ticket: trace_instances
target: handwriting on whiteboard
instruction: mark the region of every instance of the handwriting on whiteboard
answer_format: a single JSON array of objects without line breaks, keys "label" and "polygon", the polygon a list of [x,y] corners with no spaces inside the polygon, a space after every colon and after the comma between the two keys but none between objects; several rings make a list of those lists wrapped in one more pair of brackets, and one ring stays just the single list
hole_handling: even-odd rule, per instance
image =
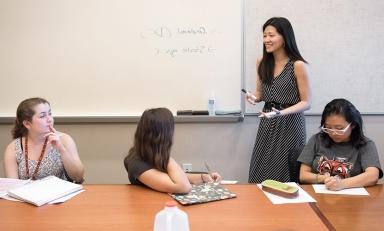
[{"label": "handwriting on whiteboard", "polygon": [[148,41],[148,48],[152,50],[153,54],[159,56],[161,55],[173,58],[183,55],[195,55],[210,54],[215,52],[216,50],[213,43],[214,39],[211,39],[218,34],[215,30],[208,30],[205,26],[187,27],[175,27],[173,28],[165,26],[161,26],[159,27],[147,28],[140,34],[141,38]]}]

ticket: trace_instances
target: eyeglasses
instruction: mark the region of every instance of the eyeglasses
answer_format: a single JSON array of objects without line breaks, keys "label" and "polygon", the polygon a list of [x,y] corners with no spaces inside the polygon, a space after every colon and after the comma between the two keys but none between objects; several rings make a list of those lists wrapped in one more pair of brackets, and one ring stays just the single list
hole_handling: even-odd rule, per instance
[{"label": "eyeglasses", "polygon": [[348,128],[350,127],[351,123],[350,123],[343,129],[333,129],[325,128],[323,125],[321,128],[322,131],[326,133],[331,134],[331,133],[335,135],[344,135]]}]

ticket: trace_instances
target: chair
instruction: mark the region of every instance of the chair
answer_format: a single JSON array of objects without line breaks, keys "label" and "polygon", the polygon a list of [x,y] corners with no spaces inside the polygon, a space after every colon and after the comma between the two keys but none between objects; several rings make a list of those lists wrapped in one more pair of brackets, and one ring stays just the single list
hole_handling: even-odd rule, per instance
[{"label": "chair", "polygon": [[297,160],[302,151],[304,147],[305,146],[301,146],[293,148],[289,151],[288,158],[289,167],[290,181],[293,182],[299,183],[300,164],[300,162],[297,162]]}]

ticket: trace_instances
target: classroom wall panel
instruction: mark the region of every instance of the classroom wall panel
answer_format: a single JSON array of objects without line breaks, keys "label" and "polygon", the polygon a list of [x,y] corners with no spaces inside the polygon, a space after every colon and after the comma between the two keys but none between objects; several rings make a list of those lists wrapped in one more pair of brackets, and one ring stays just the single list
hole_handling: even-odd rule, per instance
[{"label": "classroom wall panel", "polygon": [[[174,144],[171,155],[180,163],[192,163],[193,171],[205,171],[204,160],[208,163],[213,170],[220,172],[224,179],[237,180],[245,184],[248,180],[248,171],[259,120],[256,116],[246,116],[242,123],[177,123],[175,131]],[[129,182],[127,174],[123,164],[123,159],[132,145],[136,123],[118,123],[72,124],[67,123],[55,125],[58,130],[70,134],[76,142],[79,150],[79,154],[85,166],[85,176],[87,184],[125,184]],[[384,141],[381,136],[384,128],[383,116],[364,115],[365,132],[368,137],[375,141],[378,149],[382,167],[384,167]],[[3,153],[7,144],[11,141],[10,131],[13,125],[5,124],[0,124],[0,152]],[[319,131],[320,116],[306,116],[308,138]],[[3,166],[3,157],[1,153],[0,164],[0,177],[4,177]]]},{"label": "classroom wall panel", "polygon": [[[384,36],[384,15],[382,11],[384,7],[384,1],[370,0],[365,1],[355,0],[297,0],[293,1],[279,0],[245,0],[245,84],[249,90],[255,91],[256,67],[256,58],[262,56],[262,25],[270,18],[276,16],[285,17],[289,19],[294,29],[297,43],[302,56],[309,62],[308,69],[313,97],[312,108],[306,113],[311,114],[320,114],[326,103],[335,98],[348,98],[364,114],[384,114],[384,105],[381,101],[384,97],[384,67],[384,58],[381,53]],[[255,106],[246,103],[246,112],[251,113],[259,111],[263,104]]]},{"label": "classroom wall panel", "polygon": [[134,116],[141,115],[142,111],[151,107],[169,107],[174,113],[180,109],[207,110],[208,97],[213,93],[217,101],[217,109],[228,110],[239,110],[241,106],[242,54],[242,0],[223,1],[219,0],[143,0],[137,1],[115,0],[36,0],[32,1],[14,0],[0,0],[0,75],[1,81],[0,100],[0,116],[13,116],[16,107],[21,100],[29,97],[40,96],[50,100],[55,116]]}]

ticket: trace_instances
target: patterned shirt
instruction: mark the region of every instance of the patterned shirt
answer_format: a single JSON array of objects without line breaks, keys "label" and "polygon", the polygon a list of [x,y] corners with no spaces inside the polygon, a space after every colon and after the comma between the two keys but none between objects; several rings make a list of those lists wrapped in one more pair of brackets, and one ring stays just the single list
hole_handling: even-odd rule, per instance
[{"label": "patterned shirt", "polygon": [[[41,162],[40,166],[36,175],[36,179],[41,179],[47,176],[53,175],[62,179],[67,180],[63,163],[60,154],[57,149],[51,148],[47,154],[43,158]],[[17,138],[15,141],[16,160],[18,165],[18,171],[19,179],[28,179],[26,171],[25,155],[23,149],[22,145],[21,138]],[[29,171],[30,175],[35,171],[38,161],[36,160],[32,160],[28,159]]]}]

